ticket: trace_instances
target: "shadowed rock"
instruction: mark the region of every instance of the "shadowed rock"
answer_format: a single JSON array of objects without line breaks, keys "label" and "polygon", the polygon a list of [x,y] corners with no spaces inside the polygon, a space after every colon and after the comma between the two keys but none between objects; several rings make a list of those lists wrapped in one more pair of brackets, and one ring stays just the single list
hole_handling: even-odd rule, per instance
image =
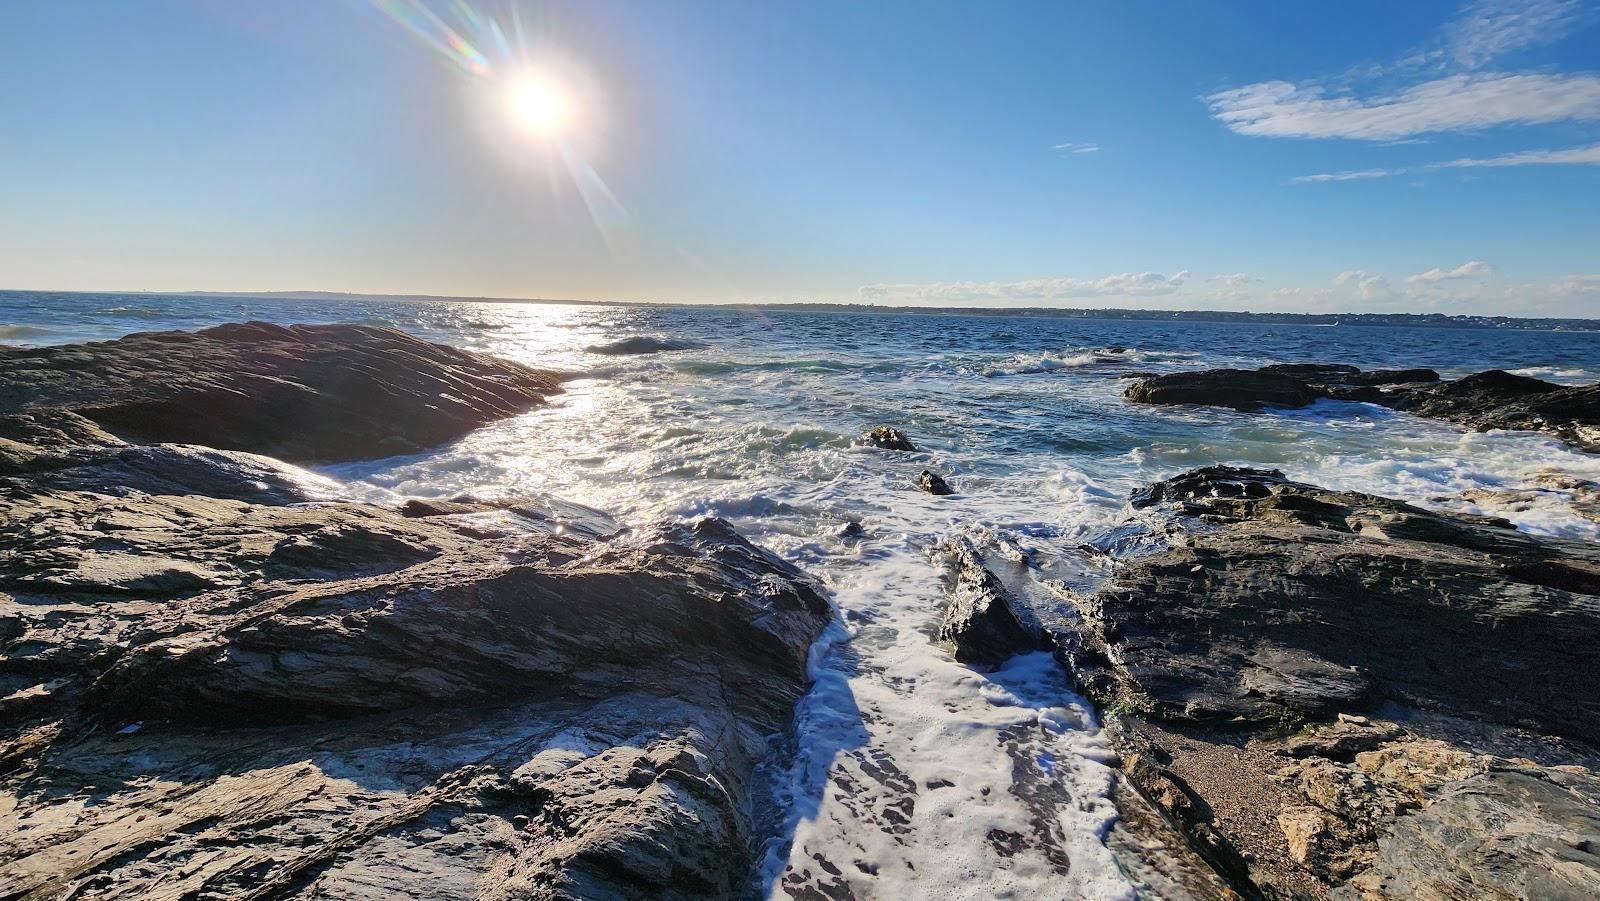
[{"label": "shadowed rock", "polygon": [[1415,391],[1397,399],[1392,405],[1409,413],[1455,422],[1477,430],[1510,429],[1546,431],[1591,450],[1600,449],[1600,385],[1568,387],[1496,370],[1492,370]]},{"label": "shadowed rock", "polygon": [[414,453],[456,438],[484,424],[526,411],[559,390],[559,375],[420,340],[391,329],[350,325],[275,325],[251,321],[192,332],[140,333],[109,342],[0,350],[0,414],[55,408],[74,411],[122,439],[150,443],[190,444],[257,453],[298,462],[327,462]]},{"label": "shadowed rock", "polygon": [[1272,372],[1231,369],[1220,369],[1196,372],[1174,373],[1137,382],[1126,390],[1125,395],[1133,402],[1164,405],[1193,404],[1220,406],[1251,412],[1267,407],[1303,407],[1317,400],[1321,395],[1304,383],[1288,376]]},{"label": "shadowed rock", "polygon": [[1369,402],[1418,415],[1458,423],[1477,430],[1504,429],[1546,431],[1589,450],[1600,450],[1600,385],[1567,387],[1494,369],[1443,383],[1432,369],[1360,371],[1354,367],[1337,364],[1277,364],[1257,370],[1219,369],[1174,373],[1138,381],[1123,393],[1132,402],[1158,404],[1203,404],[1254,412],[1269,407],[1303,407],[1321,398]]}]

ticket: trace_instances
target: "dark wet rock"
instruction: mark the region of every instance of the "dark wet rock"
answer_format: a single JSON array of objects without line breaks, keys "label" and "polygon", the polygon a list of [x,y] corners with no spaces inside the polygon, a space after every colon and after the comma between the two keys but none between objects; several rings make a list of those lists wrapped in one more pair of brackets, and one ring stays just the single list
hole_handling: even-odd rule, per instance
[{"label": "dark wet rock", "polygon": [[702,349],[709,346],[701,342],[687,339],[678,339],[650,336],[635,336],[603,344],[590,346],[585,349],[591,353],[614,356],[650,354],[663,352]]},{"label": "dark wet rock", "polygon": [[999,577],[986,566],[977,549],[964,537],[957,536],[942,543],[937,554],[944,568],[950,596],[937,633],[939,640],[951,648],[957,661],[995,665],[1016,654],[1041,647],[1042,638],[1037,629],[1023,622],[1021,605],[1013,598]]},{"label": "dark wet rock", "polygon": [[1251,412],[1268,407],[1304,407],[1316,401],[1321,395],[1302,381],[1273,372],[1232,369],[1217,369],[1167,374],[1138,382],[1128,388],[1124,394],[1129,400],[1139,403],[1166,405],[1189,404],[1220,406]]},{"label": "dark wet rock", "polygon": [[1120,692],[1170,718],[1270,721],[1281,716],[1319,716],[1381,698],[1468,710],[1505,723],[1527,722],[1587,740],[1600,739],[1600,703],[1567,677],[1600,666],[1600,552],[1582,543],[1532,538],[1489,519],[1443,515],[1372,495],[1334,492],[1290,481],[1278,473],[1214,467],[1183,474],[1142,492],[1135,504],[1146,509],[1162,505],[1181,538],[1166,551],[1126,561],[1103,590],[1080,601],[1088,638],[1119,663],[1114,673]]},{"label": "dark wet rock", "polygon": [[71,410],[126,441],[196,445],[257,453],[293,461],[337,461],[413,453],[449,441],[485,424],[528,410],[559,390],[560,376],[514,363],[426,342],[390,329],[349,325],[276,325],[254,322],[219,326],[195,332],[140,333],[109,342],[45,347],[0,349],[0,414],[55,409]]},{"label": "dark wet rock", "polygon": [[1411,392],[1398,398],[1392,405],[1406,412],[1461,424],[1477,430],[1500,429],[1531,430],[1549,432],[1591,450],[1600,450],[1600,385],[1568,387],[1496,370],[1492,370]]},{"label": "dark wet rock", "polygon": [[948,483],[939,475],[929,470],[923,470],[919,475],[917,481],[918,487],[931,494],[939,496],[951,495],[955,492]]},{"label": "dark wet rock", "polygon": [[1379,370],[1356,373],[1344,377],[1345,384],[1378,386],[1391,385],[1408,385],[1434,383],[1439,382],[1441,377],[1436,370],[1425,368],[1413,368],[1398,370]]},{"label": "dark wet rock", "polygon": [[917,451],[916,447],[906,434],[900,429],[889,426],[878,426],[867,433],[864,440],[871,445],[883,449],[903,451]]},{"label": "dark wet rock", "polygon": [[1294,364],[1274,364],[1263,367],[1257,371],[1278,374],[1310,384],[1343,384],[1361,375],[1361,370],[1355,366],[1343,364],[1296,363]]},{"label": "dark wet rock", "polygon": [[1477,430],[1502,429],[1546,431],[1590,450],[1600,450],[1600,385],[1567,387],[1494,369],[1443,383],[1432,369],[1379,370],[1366,372],[1342,364],[1276,364],[1257,370],[1220,369],[1175,373],[1139,381],[1124,392],[1133,402],[1159,404],[1204,404],[1254,412],[1269,407],[1303,407],[1320,398],[1369,402],[1421,416],[1457,423]]},{"label": "dark wet rock", "polygon": [[[1600,765],[1600,705],[1578,673],[1600,672],[1600,551],[1586,543],[1531,537],[1492,517],[1436,514],[1395,500],[1292,482],[1276,472],[1210,466],[1157,483],[1134,496],[1129,519],[1162,540],[1115,552],[1103,582],[1078,590],[996,592],[1024,623],[1049,622],[1040,634],[1109,716],[1108,728],[1128,778],[1244,896],[1361,898],[1588,897],[1600,877],[1600,863],[1590,846],[1600,820],[1592,795]],[[981,570],[997,578],[1014,569],[980,557]]]}]

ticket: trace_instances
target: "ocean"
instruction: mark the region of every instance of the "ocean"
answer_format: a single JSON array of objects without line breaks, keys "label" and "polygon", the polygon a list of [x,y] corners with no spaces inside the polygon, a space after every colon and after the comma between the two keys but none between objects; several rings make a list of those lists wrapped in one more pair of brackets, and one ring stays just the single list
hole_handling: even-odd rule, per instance
[{"label": "ocean", "polygon": [[[1568,384],[1600,381],[1600,333],[1113,321],[1020,317],[396,300],[331,300],[0,292],[0,343],[36,344],[108,339],[136,331],[196,328],[227,321],[352,322],[396,327],[420,337],[576,374],[554,403],[424,454],[318,469],[330,494],[377,502],[470,494],[556,500],[596,508],[625,524],[716,515],[802,567],[830,589],[840,620],[813,653],[814,687],[801,703],[794,737],[775,736],[756,811],[768,839],[754,894],[842,897],[845,887],[876,896],[1011,897],[1057,896],[1132,897],[1134,887],[1103,841],[1112,821],[1110,752],[1091,709],[1046,655],[1024,655],[992,673],[958,664],[930,640],[946,598],[930,550],[950,535],[985,530],[1047,559],[1078,560],[1077,546],[1116,523],[1134,487],[1213,462],[1276,468],[1301,481],[1398,497],[1429,508],[1505,516],[1528,532],[1600,540],[1600,524],[1575,511],[1569,479],[1600,481],[1600,458],[1532,433],[1476,433],[1364,404],[1324,401],[1303,410],[1245,414],[1215,409],[1135,406],[1122,399],[1126,373],[1288,362],[1338,362],[1369,368],[1435,367],[1445,378],[1497,367]],[[860,435],[880,423],[906,430],[921,452],[903,455],[862,446]],[[617,341],[641,335],[669,339],[680,349],[647,355],[596,352]],[[934,498],[912,484],[924,467],[945,475],[957,493]],[[1023,852],[1007,855],[989,837],[1007,833],[1032,836]]]}]

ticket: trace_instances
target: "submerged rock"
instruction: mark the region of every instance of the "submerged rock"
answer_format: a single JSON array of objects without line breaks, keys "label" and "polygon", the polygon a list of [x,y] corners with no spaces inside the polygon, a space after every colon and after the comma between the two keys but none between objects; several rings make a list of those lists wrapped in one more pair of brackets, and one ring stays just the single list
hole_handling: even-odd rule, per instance
[{"label": "submerged rock", "polygon": [[639,355],[675,351],[702,349],[709,346],[701,342],[687,339],[677,339],[649,336],[636,336],[585,348],[588,352],[603,355]]},{"label": "submerged rock", "polygon": [[867,433],[864,440],[871,445],[883,449],[903,451],[917,451],[916,447],[906,434],[898,428],[887,426],[878,426]]},{"label": "submerged rock", "polygon": [[560,390],[558,374],[427,342],[390,329],[350,325],[275,325],[251,321],[190,332],[139,333],[109,342],[30,348],[0,348],[0,413],[68,409],[126,441],[196,445],[257,453],[298,462],[328,462],[414,453],[456,438],[480,426],[530,409]]},{"label": "submerged rock", "polygon": [[929,470],[923,470],[918,477],[917,483],[919,488],[931,494],[938,496],[946,496],[955,493],[950,485],[939,475]]}]

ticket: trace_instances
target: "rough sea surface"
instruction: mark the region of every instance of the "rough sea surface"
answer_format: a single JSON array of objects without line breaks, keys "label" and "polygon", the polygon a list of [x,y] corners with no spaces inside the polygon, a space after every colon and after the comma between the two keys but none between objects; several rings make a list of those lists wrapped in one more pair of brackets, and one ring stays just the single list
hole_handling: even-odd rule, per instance
[{"label": "rough sea surface", "polygon": [[[1475,433],[1363,404],[1325,401],[1304,410],[1245,414],[1215,409],[1135,406],[1122,400],[1123,373],[1279,362],[1339,362],[1370,368],[1435,367],[1447,378],[1496,367],[1570,384],[1600,381],[1600,333],[1091,321],[1061,319],[383,300],[324,301],[140,295],[51,295],[0,292],[0,343],[60,343],[250,319],[278,322],[363,322],[579,375],[555,403],[425,454],[322,469],[350,497],[378,501],[463,494],[555,499],[603,510],[626,524],[716,514],[803,567],[830,588],[841,622],[813,652],[814,687],[798,708],[795,735],[775,736],[758,813],[768,838],[752,892],[779,897],[1133,897],[1138,890],[1103,842],[1114,819],[1108,749],[1092,712],[1046,655],[1026,655],[991,673],[960,665],[931,641],[945,597],[930,549],[956,532],[986,531],[1072,569],[1079,544],[1116,522],[1133,487],[1212,462],[1271,467],[1314,484],[1399,497],[1430,508],[1503,515],[1530,532],[1600,539],[1600,524],[1579,515],[1553,475],[1600,481],[1600,459],[1535,433]],[[860,434],[881,423],[902,427],[922,449],[913,455],[862,446]],[[944,474],[957,493],[936,498],[913,487],[924,467]]]}]

